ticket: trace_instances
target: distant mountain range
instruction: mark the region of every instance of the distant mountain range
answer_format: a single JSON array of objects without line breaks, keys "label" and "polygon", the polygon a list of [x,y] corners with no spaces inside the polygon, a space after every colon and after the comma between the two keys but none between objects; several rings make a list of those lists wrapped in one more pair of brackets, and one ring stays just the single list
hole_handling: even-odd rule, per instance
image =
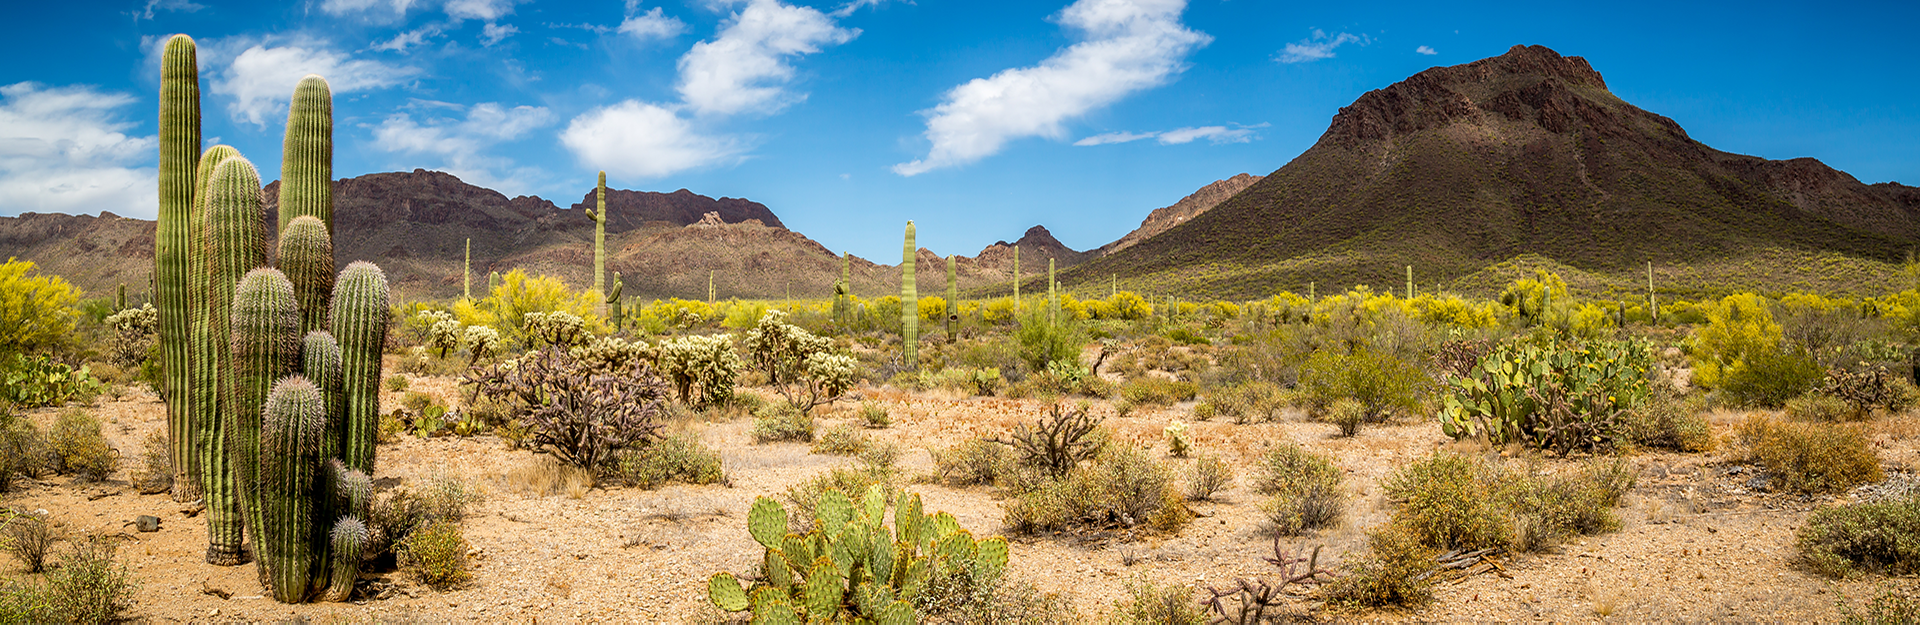
[{"label": "distant mountain range", "polygon": [[[1152,211],[1135,231],[1095,250],[1072,251],[1041,226],[957,260],[960,287],[981,296],[1011,289],[1013,246],[1019,246],[1026,289],[1043,289],[1047,259],[1054,259],[1068,289],[1103,296],[1110,283],[1158,296],[1257,298],[1318,283],[1323,293],[1361,283],[1398,290],[1410,265],[1420,286],[1485,292],[1536,268],[1553,269],[1586,294],[1638,292],[1650,261],[1663,291],[1705,295],[1735,289],[1882,293],[1894,265],[1920,242],[1920,189],[1893,183],[1866,185],[1811,158],[1776,161],[1721,152],[1692,140],[1674,121],[1619,100],[1587,61],[1537,46],[1516,46],[1502,56],[1426,71],[1365,95],[1339,111],[1315,146],[1266,177],[1240,173],[1207,185],[1175,204]],[[461,294],[462,254],[471,239],[475,292],[484,289],[488,272],[522,268],[582,285],[590,283],[592,223],[578,210],[594,201],[591,188],[567,210],[539,197],[508,197],[441,172],[415,170],[336,180],[337,260],[371,260],[383,266],[403,298],[448,298]],[[721,298],[823,297],[840,274],[836,254],[783,224],[767,206],[744,199],[609,189],[608,270],[622,272],[628,296],[704,298],[710,274]],[[34,214],[0,219],[0,255],[26,258],[96,294],[123,284],[144,293],[151,269],[154,222],[103,214],[99,217]],[[898,293],[898,269],[855,257],[854,288],[863,297]],[[923,293],[944,287],[944,257],[922,248],[917,256]],[[265,187],[269,206],[277,200],[278,182]]]}]

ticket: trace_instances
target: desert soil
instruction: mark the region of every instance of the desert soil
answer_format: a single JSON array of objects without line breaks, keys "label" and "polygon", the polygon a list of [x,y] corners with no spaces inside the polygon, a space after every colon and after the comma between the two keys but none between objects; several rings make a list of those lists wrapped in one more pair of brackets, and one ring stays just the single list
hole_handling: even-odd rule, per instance
[{"label": "desert soil", "polygon": [[[804,444],[753,444],[748,419],[685,424],[722,455],[729,484],[639,490],[615,487],[546,495],[517,492],[507,474],[541,459],[491,436],[411,439],[380,446],[377,478],[416,480],[447,473],[486,493],[465,523],[474,579],[460,590],[433,591],[396,572],[378,575],[352,604],[283,605],[263,597],[252,566],[218,567],[204,563],[205,522],[165,495],[141,495],[127,483],[146,435],[164,426],[164,408],[152,394],[130,391],[87,408],[102,420],[109,442],[124,454],[121,470],[104,483],[82,484],[65,477],[29,481],[3,497],[6,507],[46,510],[70,535],[107,534],[122,537],[121,553],[138,582],[135,617],[155,622],[308,621],[333,622],[699,622],[720,614],[705,599],[705,579],[715,571],[749,571],[761,556],[743,521],[751,503],[853,459],[812,454]],[[1830,581],[1791,567],[1795,532],[1811,511],[1855,496],[1803,497],[1757,492],[1751,469],[1717,453],[1631,455],[1640,477],[1620,510],[1622,530],[1572,541],[1548,553],[1501,556],[1498,570],[1439,585],[1430,604],[1412,611],[1320,612],[1320,618],[1342,621],[1833,621],[1838,595],[1860,604],[1878,588],[1876,580]],[[1335,563],[1364,546],[1365,532],[1390,514],[1376,484],[1393,470],[1442,447],[1478,452],[1451,441],[1430,420],[1372,427],[1353,438],[1334,437],[1334,427],[1292,415],[1271,424],[1194,423],[1191,431],[1200,449],[1226,456],[1241,478],[1217,502],[1193,504],[1200,517],[1173,536],[1051,537],[1015,540],[1009,575],[1068,599],[1087,614],[1107,614],[1135,576],[1196,589],[1269,573],[1270,538],[1261,531],[1260,497],[1246,486],[1254,462],[1266,447],[1285,440],[1332,455],[1348,475],[1349,512],[1337,529],[1285,542],[1292,549],[1324,545],[1323,559]],[[973,436],[1000,434],[1045,408],[1037,401],[862,388],[857,393],[888,408],[895,424],[868,434],[899,445],[904,476],[932,472],[930,453]],[[948,510],[977,535],[1001,533],[1002,505],[990,489],[907,483],[934,510]],[[1870,432],[1891,476],[1910,475],[1920,463],[1920,417],[1909,415],[1879,421]],[[1174,419],[1190,420],[1186,405],[1116,417],[1104,402],[1094,401],[1121,438],[1166,453],[1161,429]],[[451,378],[415,378],[413,387],[457,402]],[[822,428],[855,418],[853,402],[823,412]],[[163,519],[158,533],[138,533],[128,523],[143,513]],[[1718,432],[1727,432],[1746,414],[1722,411],[1710,415]],[[1575,467],[1575,461],[1544,460],[1549,470]],[[1890,582],[1920,593],[1920,579]],[[45,427],[57,411],[32,413]],[[1,575],[25,576],[10,560]],[[1183,474],[1187,460],[1164,458]]]}]

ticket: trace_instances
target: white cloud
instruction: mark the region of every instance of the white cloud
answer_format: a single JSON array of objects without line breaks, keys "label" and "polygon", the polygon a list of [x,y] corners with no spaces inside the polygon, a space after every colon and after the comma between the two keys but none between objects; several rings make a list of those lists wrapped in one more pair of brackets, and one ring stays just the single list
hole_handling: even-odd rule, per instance
[{"label": "white cloud", "polygon": [[1110,132],[1086,137],[1075,142],[1074,146],[1091,146],[1124,143],[1155,137],[1157,133],[1150,132],[1146,133],[1116,132]]},{"label": "white cloud", "polygon": [[1185,144],[1204,137],[1215,144],[1250,142],[1254,130],[1246,128],[1230,129],[1224,126],[1197,127],[1181,128],[1160,133],[1156,140],[1163,145]]},{"label": "white cloud", "polygon": [[929,117],[924,135],[933,145],[926,158],[893,166],[893,172],[906,176],[977,161],[999,151],[1008,140],[1032,136],[1056,138],[1064,134],[1061,123],[1139,91],[1162,85],[1184,69],[1181,61],[1192,51],[1211,42],[1211,36],[1186,28],[1179,20],[1185,0],[1080,0],[1062,11],[1055,19],[1065,27],[1082,32],[1084,40],[1054,54],[1036,66],[1004,70],[988,78],[973,80],[947,91],[940,105],[923,113]]},{"label": "white cloud", "polygon": [[307,74],[317,74],[326,78],[334,95],[385,87],[400,83],[416,73],[415,69],[390,65],[376,61],[352,59],[345,55],[308,44],[296,44],[272,48],[263,43],[254,43],[236,56],[227,68],[218,72],[212,83],[212,92],[230,97],[229,110],[236,120],[263,126],[270,117],[277,119],[276,112],[282,115],[296,83]]},{"label": "white cloud", "polygon": [[702,136],[674,111],[656,104],[627,100],[618,104],[595,109],[574,119],[560,137],[562,141],[585,165],[617,175],[639,178],[657,178],[683,171],[734,159],[742,150],[732,139]]},{"label": "white cloud", "polygon": [[733,114],[750,110],[771,113],[805,96],[788,94],[782,86],[795,73],[787,58],[818,52],[823,45],[836,45],[852,40],[859,31],[839,28],[831,18],[812,8],[780,4],[779,0],[751,0],[744,9],[734,14],[715,39],[697,43],[678,61],[682,79],[677,89],[686,103],[698,114]]},{"label": "white cloud", "polygon": [[1416,48],[1416,53],[1424,55],[1436,55],[1437,51],[1430,46],[1422,45]]},{"label": "white cloud", "polygon": [[[671,39],[686,31],[687,25],[679,19],[663,15],[663,8],[655,7],[647,12],[628,15],[618,28],[618,32],[629,35],[642,42],[654,39]],[[636,3],[629,2],[630,10],[636,8]]]},{"label": "white cloud", "polygon": [[868,6],[878,6],[885,3],[887,0],[853,0],[832,12],[831,15],[837,18],[844,18],[849,16],[860,8]]},{"label": "white cloud", "polygon": [[516,0],[449,0],[444,7],[448,16],[456,20],[473,19],[491,22],[513,12],[513,6]]},{"label": "white cloud", "polygon": [[207,7],[188,0],[148,0],[142,12],[136,18],[150,20],[155,18],[156,9],[171,12],[196,12]]},{"label": "white cloud", "polygon": [[483,27],[482,42],[485,47],[491,47],[507,37],[512,35],[518,32],[517,27],[512,25],[497,25],[492,23],[488,23]]},{"label": "white cloud", "polygon": [[1335,35],[1330,35],[1316,28],[1311,37],[1295,43],[1288,43],[1276,60],[1283,63],[1294,63],[1309,62],[1334,57],[1334,50],[1343,44],[1354,43],[1364,46],[1372,42],[1370,37],[1342,32]]},{"label": "white cloud", "polygon": [[321,7],[322,11],[335,16],[364,11],[368,11],[378,5],[384,4],[390,7],[394,15],[403,15],[409,7],[413,4],[413,0],[325,0]]},{"label": "white cloud", "polygon": [[428,26],[419,29],[403,32],[384,42],[376,42],[371,49],[385,51],[404,52],[408,47],[421,45],[425,44],[428,38],[437,37],[441,32],[439,28],[432,26]]},{"label": "white cloud", "polygon": [[[496,103],[481,103],[465,109],[464,119],[430,116],[417,120],[409,113],[395,113],[373,128],[374,145],[388,152],[434,155],[441,157],[440,167],[470,183],[486,186],[510,195],[524,194],[538,175],[539,169],[518,166],[510,159],[488,156],[485,151],[500,143],[520,139],[535,129],[550,125],[555,117],[544,107],[521,106],[508,108]],[[459,111],[463,106],[427,101],[420,108]]]},{"label": "white cloud", "polygon": [[0,213],[45,212],[92,214],[104,210],[127,216],[153,219],[157,214],[157,169],[151,165],[158,146],[157,136],[135,137],[125,133],[136,125],[122,118],[121,110],[139,103],[128,94],[101,91],[89,86],[50,87],[31,82],[0,86]]}]

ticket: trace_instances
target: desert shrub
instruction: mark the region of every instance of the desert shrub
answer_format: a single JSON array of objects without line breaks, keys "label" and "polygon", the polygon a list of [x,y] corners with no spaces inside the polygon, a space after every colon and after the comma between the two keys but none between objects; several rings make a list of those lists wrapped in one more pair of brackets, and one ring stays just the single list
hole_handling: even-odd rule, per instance
[{"label": "desert shrub", "polygon": [[1920,622],[1920,598],[1904,592],[1893,582],[1884,582],[1862,610],[1858,611],[1841,596],[1836,602],[1841,615],[1841,623],[1848,625],[1910,625]]},{"label": "desert shrub", "polygon": [[889,427],[891,423],[889,412],[878,403],[868,401],[862,402],[858,413],[862,423],[869,428],[881,429]]},{"label": "desert shrub", "polygon": [[25,408],[61,405],[71,401],[90,399],[103,389],[104,385],[92,376],[89,366],[83,365],[76,369],[45,355],[29,357],[23,354],[15,353],[0,356],[0,400]]},{"label": "desert shrub", "polygon": [[156,494],[168,492],[172,488],[173,476],[173,468],[167,431],[163,428],[152,431],[146,438],[142,448],[140,469],[132,476],[132,483],[141,494]]},{"label": "desert shrub", "polygon": [[1511,519],[1511,546],[1520,551],[1540,551],[1575,536],[1596,534],[1617,530],[1621,524],[1613,509],[1634,482],[1633,471],[1622,461],[1596,460],[1577,472],[1567,475],[1542,475],[1535,473],[1496,472],[1494,481],[1500,485],[1494,495]]},{"label": "desert shrub", "polygon": [[459,524],[453,521],[435,520],[408,534],[399,545],[399,557],[408,573],[422,583],[439,590],[447,590],[471,578],[467,557],[468,545]]},{"label": "desert shrub", "polygon": [[629,486],[645,489],[653,489],[671,481],[679,481],[690,484],[709,484],[722,482],[726,480],[719,453],[701,444],[694,435],[683,433],[666,436],[641,446],[620,452],[612,464],[611,476]]},{"label": "desert shrub", "polygon": [[1385,352],[1376,352],[1364,347],[1358,347],[1349,352],[1335,348],[1315,351],[1301,367],[1299,385],[1303,397],[1315,407],[1324,410],[1339,399],[1351,399],[1363,406],[1366,422],[1381,422],[1394,415],[1415,412],[1428,390],[1431,382],[1420,367]]},{"label": "desert shrub", "polygon": [[116,545],[114,538],[98,536],[75,542],[56,568],[46,576],[46,591],[56,620],[77,623],[109,623],[124,620],[131,609],[136,585],[126,565],[115,558]]},{"label": "desert shrub", "polygon": [[1920,401],[1920,393],[1903,377],[1896,375],[1883,366],[1857,362],[1855,366],[1830,370],[1820,388],[1821,392],[1838,398],[1846,402],[1861,419],[1867,418],[1875,408],[1883,408],[1890,413],[1898,413]]},{"label": "desert shrub", "polygon": [[1198,395],[1198,386],[1191,382],[1167,379],[1149,376],[1127,381],[1120,387],[1120,397],[1137,406],[1147,405],[1164,407],[1177,402],[1190,400]]},{"label": "desert shrub", "polygon": [[779,442],[812,442],[815,436],[815,425],[813,416],[788,404],[768,404],[755,412],[752,430],[753,439],[758,443]]},{"label": "desert shrub", "polygon": [[1348,565],[1345,572],[1325,586],[1325,596],[1329,603],[1356,607],[1417,606],[1430,601],[1432,580],[1426,575],[1433,565],[1434,549],[1426,545],[1416,533],[1405,526],[1390,524],[1369,533],[1367,552]]},{"label": "desert shrub", "polygon": [[402,396],[401,403],[402,407],[413,413],[419,413],[424,412],[426,408],[436,403],[436,398],[428,394],[412,391],[408,391]]},{"label": "desert shrub", "polygon": [[1200,501],[1211,500],[1215,494],[1230,487],[1235,477],[1233,468],[1214,454],[1204,454],[1197,457],[1188,471],[1185,482],[1187,487],[1186,496],[1189,501]]},{"label": "desert shrub", "polygon": [[1201,625],[1208,622],[1207,614],[1193,599],[1193,588],[1178,585],[1160,586],[1144,575],[1137,575],[1124,583],[1127,598],[1116,602],[1110,622],[1121,624],[1156,625]]},{"label": "desert shrub", "polygon": [[1002,442],[1012,447],[1021,464],[1040,468],[1057,479],[1065,476],[1082,461],[1093,458],[1101,452],[1107,438],[1105,431],[1100,427],[1104,419],[1093,415],[1084,406],[1069,410],[1055,403],[1039,421],[1017,425],[1010,438]]},{"label": "desert shrub", "polygon": [[1809,392],[1785,402],[1784,413],[1790,418],[1800,421],[1837,422],[1860,420],[1871,415],[1857,410],[1845,400],[1818,392]]},{"label": "desert shrub", "polygon": [[1920,495],[1909,495],[1894,499],[1822,508],[1812,514],[1797,534],[1798,563],[1815,573],[1833,577],[1843,577],[1862,572],[1895,575],[1909,575],[1920,573]]},{"label": "desert shrub", "polygon": [[644,362],[636,362],[622,372],[589,371],[566,350],[550,347],[528,353],[515,360],[477,368],[467,375],[466,381],[475,385],[478,393],[514,407],[515,416],[528,427],[533,443],[551,448],[564,462],[591,470],[597,469],[621,449],[657,438],[667,389]]},{"label": "desert shrub", "polygon": [[98,481],[104,479],[118,468],[120,459],[117,451],[109,446],[102,435],[99,422],[84,412],[75,409],[62,412],[49,432],[48,443],[58,461],[57,472],[72,474],[85,481]]},{"label": "desert shrub", "polygon": [[812,452],[833,455],[857,455],[870,446],[869,438],[851,423],[842,423],[828,429],[814,441]]},{"label": "desert shrub", "polygon": [[1710,425],[1702,414],[1706,408],[1702,402],[1680,396],[1669,387],[1662,385],[1650,393],[1647,400],[1627,412],[1625,416],[1624,437],[1633,444],[1641,447],[1664,449],[1683,452],[1704,452],[1712,449],[1714,442]]},{"label": "desert shrub", "polygon": [[79,292],[60,276],[49,274],[36,274],[35,263],[10,258],[0,268],[0,354],[30,352],[59,346],[69,339],[78,320],[74,305],[79,301]]},{"label": "desert shrub", "polygon": [[[1196,421],[1209,421],[1219,415],[1221,412],[1213,401],[1200,401],[1192,408],[1192,415]],[[1132,402],[1123,399],[1113,403],[1117,414],[1123,418],[1132,412],[1133,406]]]},{"label": "desert shrub", "polygon": [[1857,485],[1880,480],[1882,475],[1877,455],[1871,450],[1863,433],[1851,427],[1821,423],[1783,422],[1756,415],[1737,427],[1736,437],[1746,450],[1748,459],[1765,467],[1771,479],[1770,487],[1776,490],[1810,493],[1842,492]]},{"label": "desert shrub", "polygon": [[1021,360],[1031,372],[1046,371],[1050,363],[1057,362],[1077,363],[1085,340],[1074,323],[1048,323],[1042,315],[1035,314],[1025,319],[1014,335],[1019,346],[1018,353]]},{"label": "desert shrub", "polygon": [[1642,402],[1650,391],[1647,374],[1652,365],[1648,345],[1640,341],[1590,341],[1504,344],[1481,360],[1468,376],[1449,376],[1440,417],[1443,431],[1454,438],[1481,437],[1495,445],[1517,442],[1559,453],[1608,450],[1623,440],[1625,415]]},{"label": "desert shrub", "polygon": [[1348,437],[1355,436],[1368,417],[1367,411],[1361,403],[1349,398],[1340,398],[1327,407],[1322,419],[1339,427],[1340,435]]},{"label": "desert shrub", "polygon": [[384,389],[391,392],[402,392],[407,391],[410,387],[410,380],[407,376],[400,374],[394,374],[387,377],[383,382]]},{"label": "desert shrub", "polygon": [[1326,455],[1313,453],[1289,443],[1275,448],[1262,458],[1254,486],[1257,491],[1271,497],[1262,507],[1278,535],[1297,535],[1309,530],[1330,527],[1338,523],[1344,511],[1344,497],[1340,487],[1344,475]]},{"label": "desert shrub", "polygon": [[1129,446],[1109,445],[1089,464],[1076,468],[1064,478],[1047,483],[1032,491],[1019,494],[1006,503],[1005,525],[1011,532],[1025,534],[1055,531],[1085,531],[1146,527],[1169,532],[1176,530],[1190,518],[1181,498],[1173,489],[1171,471],[1140,450]]},{"label": "desert shrub", "polygon": [[985,485],[995,484],[999,477],[1013,460],[1009,445],[985,439],[975,438],[966,440],[948,449],[934,451],[932,455],[936,470],[941,482],[954,486]]},{"label": "desert shrub", "polygon": [[0,527],[5,537],[5,549],[18,560],[29,573],[38,573],[44,570],[47,560],[57,536],[50,522],[42,515],[24,511],[10,510],[4,525]]},{"label": "desert shrub", "polygon": [[1767,348],[1754,348],[1747,351],[1744,358],[1726,364],[1723,368],[1719,387],[1725,397],[1733,404],[1747,406],[1778,407],[1793,398],[1819,387],[1827,371],[1805,349],[1795,346],[1789,349]]},{"label": "desert shrub", "polygon": [[1486,495],[1496,490],[1497,482],[1472,459],[1444,452],[1437,452],[1390,475],[1382,485],[1388,499],[1396,504],[1391,523],[1404,527],[1420,544],[1437,549],[1475,549],[1506,546],[1512,538],[1506,517],[1495,501]]},{"label": "desert shrub", "polygon": [[14,476],[43,477],[53,474],[60,461],[43,434],[29,419],[19,417],[13,413],[5,402],[0,402],[0,464],[0,487],[11,487]]},{"label": "desert shrub", "polygon": [[690,335],[662,341],[659,347],[658,365],[662,375],[671,383],[683,403],[692,406],[705,406],[725,403],[731,400],[740,360],[732,345],[730,334],[713,335]]},{"label": "desert shrub", "polygon": [[1766,298],[1748,292],[1727,296],[1719,302],[1707,305],[1706,326],[1695,329],[1689,351],[1693,361],[1693,383],[1708,388],[1720,388],[1729,369],[1739,367],[1754,354],[1778,351],[1784,337],[1782,328],[1772,317]]},{"label": "desert shrub", "polygon": [[1080,622],[1084,619],[1067,599],[1056,593],[1042,591],[1027,582],[1013,581],[1000,577],[996,583],[976,585],[958,601],[951,602],[952,607],[932,614],[947,617],[953,623],[987,623],[1013,625],[1051,625]]}]

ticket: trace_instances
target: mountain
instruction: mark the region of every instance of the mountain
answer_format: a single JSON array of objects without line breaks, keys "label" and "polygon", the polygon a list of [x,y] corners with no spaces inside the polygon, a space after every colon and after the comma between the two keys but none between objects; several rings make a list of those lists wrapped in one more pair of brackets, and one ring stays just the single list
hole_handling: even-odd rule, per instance
[{"label": "mountain", "polygon": [[1749,258],[1838,259],[1859,276],[1845,290],[1871,289],[1875,275],[1920,240],[1920,189],[1892,183],[1868,185],[1810,158],[1775,161],[1723,152],[1695,141],[1674,121],[1618,99],[1587,61],[1538,46],[1516,46],[1501,56],[1426,71],[1364,95],[1339,111],[1317,143],[1292,161],[1213,208],[1166,230],[1069,270],[1062,281],[1091,290],[1117,274],[1125,288],[1196,296],[1250,298],[1308,286],[1367,284],[1398,289],[1410,264],[1422,286],[1453,281],[1527,254],[1598,276],[1603,290],[1630,290],[1649,261],[1664,271],[1686,267],[1662,287],[1709,292],[1740,288],[1794,288],[1793,282],[1821,270],[1789,266],[1753,271]]},{"label": "mountain", "polygon": [[1117,240],[1094,250],[1095,255],[1103,256],[1131,246],[1174,227],[1210,209],[1264,178],[1246,173],[1242,173],[1229,178],[1216,181],[1205,186],[1170,206],[1153,210],[1137,229]]}]

